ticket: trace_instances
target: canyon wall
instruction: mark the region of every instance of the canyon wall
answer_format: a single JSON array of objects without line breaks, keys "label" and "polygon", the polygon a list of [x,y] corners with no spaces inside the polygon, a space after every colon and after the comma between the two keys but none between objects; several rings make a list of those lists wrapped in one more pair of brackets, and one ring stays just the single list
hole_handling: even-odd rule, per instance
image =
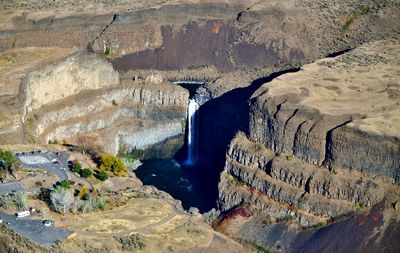
[{"label": "canyon wall", "polygon": [[248,137],[242,134],[237,135],[231,143],[226,156],[225,168],[221,175],[219,199],[221,210],[228,210],[239,205],[244,205],[270,216],[278,220],[290,216],[307,226],[356,211],[357,207],[366,207],[374,205],[384,199],[388,187],[399,183],[400,165],[399,99],[398,93],[400,88],[398,77],[400,47],[397,41],[378,41],[364,46],[340,56],[324,59],[302,67],[299,72],[285,74],[262,86],[253,95],[250,101],[249,130]]},{"label": "canyon wall", "polygon": [[47,66],[40,70],[31,72],[27,76],[22,82],[19,93],[22,97],[23,104],[21,105],[23,122],[25,119],[25,115],[42,106],[55,101],[78,93],[82,91],[91,90],[115,86],[119,84],[119,74],[106,59],[84,51],[79,51],[69,56],[59,63]]},{"label": "canyon wall", "polygon": [[85,145],[97,145],[103,147],[106,151],[116,154],[121,148],[128,152],[135,148],[146,149],[156,144],[164,142],[172,138],[178,139],[177,146],[182,145],[185,129],[188,99],[189,95],[188,91],[177,85],[165,82],[159,76],[149,73],[140,75],[144,78],[130,77],[126,73],[124,79],[120,79],[118,73],[105,58],[97,54],[83,51],[79,51],[51,65],[46,66],[28,74],[23,80],[19,94],[22,125],[27,141],[45,143],[56,140]]},{"label": "canyon wall", "polygon": [[123,147],[128,151],[134,148],[145,149],[152,145],[171,137],[180,136],[183,142],[186,120],[186,111],[189,93],[179,86],[165,83],[154,84],[150,83],[146,84],[135,83],[130,80],[123,80],[118,88],[113,89],[101,90],[91,94],[83,94],[73,99],[73,104],[64,103],[56,104],[51,107],[47,107],[45,112],[38,111],[36,115],[37,129],[36,133],[44,142],[56,139],[60,140],[84,133],[91,133],[93,138],[101,140],[108,152],[117,153],[119,147]]},{"label": "canyon wall", "polygon": [[[0,51],[12,48],[35,47],[89,48],[97,52],[103,52],[109,47],[114,66],[119,70],[142,69],[160,69],[164,70],[194,68],[206,65],[213,65],[221,71],[228,71],[236,69],[257,68],[261,69],[310,61],[324,55],[359,45],[364,42],[382,38],[396,38],[399,25],[396,18],[400,8],[394,0],[387,0],[383,2],[354,0],[348,1],[313,2],[288,0],[283,2],[279,1],[260,2],[252,1],[186,1],[179,3],[172,1],[134,1],[134,3],[120,2],[103,2],[98,5],[88,2],[78,4],[63,2],[63,8],[56,3],[40,4],[40,7],[30,4],[2,3],[3,27],[0,31]],[[357,13],[355,20],[345,28],[346,16],[352,13]]]}]

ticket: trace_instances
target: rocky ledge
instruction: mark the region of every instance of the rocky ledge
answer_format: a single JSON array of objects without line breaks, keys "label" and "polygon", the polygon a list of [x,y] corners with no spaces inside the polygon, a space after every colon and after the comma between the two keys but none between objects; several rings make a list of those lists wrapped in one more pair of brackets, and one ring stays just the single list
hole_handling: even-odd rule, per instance
[{"label": "rocky ledge", "polygon": [[380,41],[365,45],[353,51],[337,57],[320,60],[312,64],[306,65],[298,72],[282,76],[263,86],[253,96],[251,102],[250,129],[250,139],[255,142],[263,144],[274,151],[293,155],[307,162],[318,165],[322,165],[332,171],[345,170],[352,173],[359,173],[383,177],[393,182],[400,183],[400,116],[400,98],[399,67],[400,43],[392,41]]},{"label": "rocky ledge", "polygon": [[325,222],[331,218],[342,216],[363,208],[375,205],[384,199],[387,192],[397,190],[400,177],[400,125],[399,66],[400,44],[392,41],[381,41],[368,44],[338,57],[324,59],[305,66],[298,72],[283,75],[264,85],[253,94],[251,102],[249,138],[239,133],[232,141],[226,157],[226,163],[219,186],[219,201],[221,210],[228,210],[239,205],[243,205],[276,219],[285,219],[289,216],[295,219],[304,226]]}]

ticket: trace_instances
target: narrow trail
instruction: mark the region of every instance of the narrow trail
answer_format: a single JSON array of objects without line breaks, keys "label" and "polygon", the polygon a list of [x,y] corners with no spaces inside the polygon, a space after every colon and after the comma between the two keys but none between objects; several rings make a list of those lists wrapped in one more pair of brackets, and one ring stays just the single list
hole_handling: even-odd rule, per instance
[{"label": "narrow trail", "polygon": [[181,215],[187,216],[188,219],[186,219],[176,226],[179,227],[183,225],[191,219],[192,215],[181,209],[177,207],[176,208],[177,202],[175,201],[164,200],[167,204],[171,206],[172,210],[167,216],[163,218],[159,221],[145,226],[136,228],[131,230],[115,233],[110,233],[92,232],[74,229],[73,231],[81,235],[89,236],[102,237],[110,237],[128,235],[126,234],[135,233],[148,234],[152,232],[156,227],[163,225],[167,223],[176,216]]}]

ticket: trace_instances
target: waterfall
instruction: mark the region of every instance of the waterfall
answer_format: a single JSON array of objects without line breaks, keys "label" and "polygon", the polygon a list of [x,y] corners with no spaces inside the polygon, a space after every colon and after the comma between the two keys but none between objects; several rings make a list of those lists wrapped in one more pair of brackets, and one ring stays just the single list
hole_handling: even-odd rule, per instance
[{"label": "waterfall", "polygon": [[196,158],[196,138],[197,134],[196,130],[197,124],[196,125],[197,111],[199,107],[199,106],[195,100],[196,99],[191,99],[189,100],[188,111],[188,138],[187,136],[188,152],[187,163],[189,164],[193,164]]}]

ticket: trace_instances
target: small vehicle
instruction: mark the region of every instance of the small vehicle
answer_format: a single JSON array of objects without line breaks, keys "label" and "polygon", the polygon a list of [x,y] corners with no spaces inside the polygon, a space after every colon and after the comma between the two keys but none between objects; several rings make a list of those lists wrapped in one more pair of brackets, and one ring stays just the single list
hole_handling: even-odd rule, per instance
[{"label": "small vehicle", "polygon": [[43,223],[44,226],[49,227],[54,226],[54,221],[52,220],[44,220]]},{"label": "small vehicle", "polygon": [[60,162],[56,159],[52,159],[51,162],[54,164],[58,164]]},{"label": "small vehicle", "polygon": [[22,212],[17,212],[16,215],[17,218],[21,218],[26,217],[30,215],[30,211],[20,211]]},{"label": "small vehicle", "polygon": [[2,218],[1,220],[0,218],[0,224],[4,223],[3,222]]}]

